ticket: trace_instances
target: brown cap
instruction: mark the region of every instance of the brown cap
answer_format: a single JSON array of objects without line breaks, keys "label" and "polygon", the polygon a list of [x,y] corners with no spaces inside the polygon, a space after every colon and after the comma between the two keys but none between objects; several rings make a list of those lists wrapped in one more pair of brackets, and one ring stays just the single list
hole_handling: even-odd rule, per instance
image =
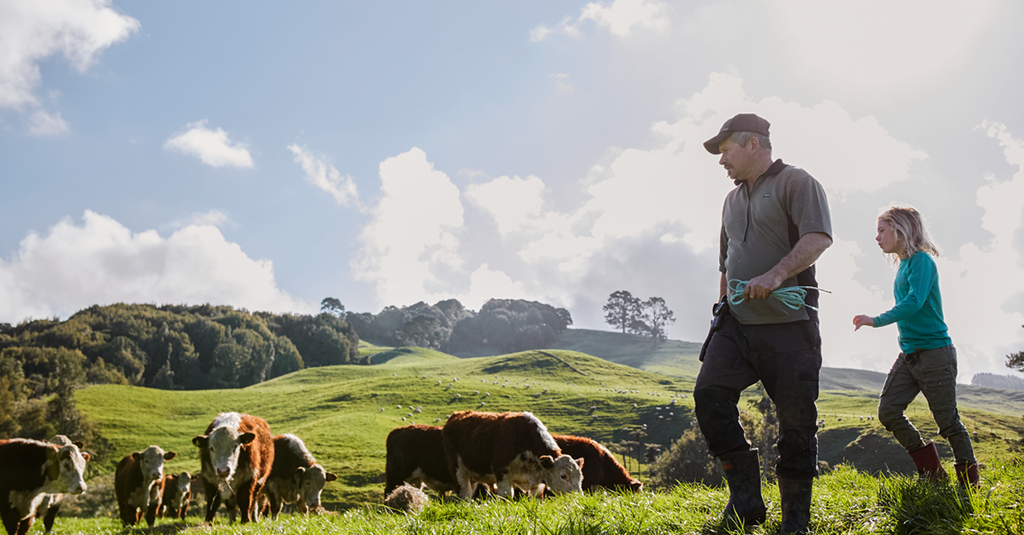
[{"label": "brown cap", "polygon": [[726,121],[721,128],[718,135],[710,139],[703,144],[706,150],[712,154],[720,154],[719,145],[721,141],[727,138],[734,132],[751,132],[765,136],[769,136],[769,131],[770,123],[766,120],[752,113],[741,113]]}]

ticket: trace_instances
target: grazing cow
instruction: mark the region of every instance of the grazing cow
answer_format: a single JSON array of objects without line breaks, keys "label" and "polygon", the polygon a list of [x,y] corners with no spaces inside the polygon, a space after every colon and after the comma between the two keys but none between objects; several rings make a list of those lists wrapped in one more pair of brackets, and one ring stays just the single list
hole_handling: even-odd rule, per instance
[{"label": "grazing cow", "polygon": [[134,526],[144,514],[148,527],[153,527],[157,513],[160,509],[164,483],[163,465],[166,460],[173,459],[176,455],[174,451],[166,452],[157,446],[152,445],[141,452],[137,451],[123,458],[119,463],[115,472],[115,489],[121,520],[125,526]]},{"label": "grazing cow", "polygon": [[450,472],[455,476],[461,498],[470,500],[476,483],[496,485],[498,496],[512,497],[514,487],[534,493],[543,485],[555,492],[581,491],[583,458],[575,459],[562,453],[542,422],[530,413],[490,413],[471,411],[457,411],[451,415],[441,431]]},{"label": "grazing cow", "polygon": [[165,475],[162,499],[162,504],[160,516],[168,518],[175,518],[185,520],[192,494],[191,489],[191,475],[187,472],[182,472],[178,474]]},{"label": "grazing cow", "polygon": [[[43,518],[43,523],[46,533],[50,533],[56,517],[59,511],[61,502],[63,501],[63,494],[45,494],[42,498],[35,512],[35,518]],[[79,449],[84,445],[80,442],[74,443],[64,435],[56,435],[49,441],[60,446],[65,446],[75,444]]]},{"label": "grazing cow", "polygon": [[285,434],[272,437],[275,451],[273,465],[264,492],[269,500],[272,516],[276,519],[285,503],[295,503],[298,511],[305,514],[311,509],[315,511],[320,508],[320,497],[325,483],[337,479],[336,475],[327,471],[317,462],[300,438],[292,434]]},{"label": "grazing cow", "polygon": [[384,495],[388,496],[397,488],[405,483],[420,488],[424,485],[439,494],[458,490],[458,486],[448,466],[444,446],[441,427],[417,424],[392,429],[386,440],[386,481]]},{"label": "grazing cow", "polygon": [[242,522],[259,520],[257,497],[265,484],[273,466],[274,448],[269,426],[265,420],[245,414],[230,412],[218,415],[207,428],[206,434],[197,436],[193,440],[193,444],[200,448],[200,455],[204,492],[207,498],[206,522],[212,522],[222,501],[234,497],[240,509]]},{"label": "grazing cow", "polygon": [[605,447],[593,440],[583,437],[568,435],[552,435],[562,452],[574,458],[584,458],[582,490],[591,491],[599,488],[620,489],[625,489],[636,491],[642,490],[643,484],[630,476],[626,470]]},{"label": "grazing cow", "polygon": [[37,511],[46,494],[82,494],[86,489],[83,473],[91,455],[81,452],[78,444],[61,445],[26,439],[0,440],[0,517],[9,535],[24,535],[32,525]]}]

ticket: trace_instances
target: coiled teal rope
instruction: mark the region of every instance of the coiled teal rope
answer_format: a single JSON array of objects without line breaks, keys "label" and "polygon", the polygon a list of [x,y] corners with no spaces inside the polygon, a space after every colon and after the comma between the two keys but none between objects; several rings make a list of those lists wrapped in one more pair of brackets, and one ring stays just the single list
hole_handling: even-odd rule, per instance
[{"label": "coiled teal rope", "polygon": [[[788,307],[794,310],[798,310],[805,306],[817,311],[818,308],[805,303],[807,289],[815,289],[822,292],[831,293],[830,291],[821,288],[809,286],[795,286],[776,289],[770,293],[771,296],[779,300]],[[736,279],[731,279],[728,284],[733,293],[729,300],[730,304],[734,305],[738,305],[745,300],[743,292],[749,281],[744,281]]]}]

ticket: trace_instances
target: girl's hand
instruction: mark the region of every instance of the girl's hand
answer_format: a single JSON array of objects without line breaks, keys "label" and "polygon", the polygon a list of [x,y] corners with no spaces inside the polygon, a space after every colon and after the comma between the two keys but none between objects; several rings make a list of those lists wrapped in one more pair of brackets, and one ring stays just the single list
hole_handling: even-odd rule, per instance
[{"label": "girl's hand", "polygon": [[855,331],[864,326],[869,326],[874,327],[873,317],[865,315],[858,315],[853,318],[853,323],[855,327]]}]

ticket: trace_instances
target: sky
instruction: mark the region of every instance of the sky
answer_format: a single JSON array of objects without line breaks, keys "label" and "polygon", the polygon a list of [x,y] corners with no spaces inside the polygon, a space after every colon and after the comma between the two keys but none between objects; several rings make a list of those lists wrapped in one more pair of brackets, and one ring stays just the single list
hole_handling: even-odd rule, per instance
[{"label": "sky", "polygon": [[876,216],[894,203],[916,206],[943,254],[937,258],[946,320],[959,356],[959,382],[982,372],[1021,376],[1005,367],[1006,355],[1024,349],[1024,74],[1023,3],[1006,1],[737,1],[291,2],[92,0],[0,0],[0,323],[69,316],[95,303],[225,304],[254,311],[317,313],[323,297],[337,297],[353,313],[453,298],[476,311],[490,298],[530,299],[569,309],[576,328],[611,330],[601,309],[611,293],[624,289],[639,298],[662,297],[677,319],[666,331],[671,339],[703,342],[718,289],[718,240],[722,203],[733,184],[703,145],[735,113],[754,112],[770,121],[774,157],[804,169],[823,183],[832,209],[834,243],[818,261],[823,347],[824,366],[887,371],[898,353],[896,326],[853,332],[852,317],[890,309],[895,269],[874,243]]}]

